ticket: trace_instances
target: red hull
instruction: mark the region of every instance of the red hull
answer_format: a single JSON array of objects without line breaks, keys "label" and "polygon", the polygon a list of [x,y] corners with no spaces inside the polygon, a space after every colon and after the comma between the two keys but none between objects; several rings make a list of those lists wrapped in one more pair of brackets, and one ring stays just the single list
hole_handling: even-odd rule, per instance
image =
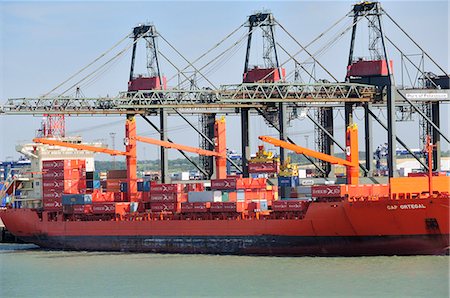
[{"label": "red hull", "polygon": [[25,209],[10,209],[2,212],[1,217],[9,231],[18,237],[46,248],[84,250],[133,251],[200,253],[297,255],[397,255],[430,254],[447,254],[449,249],[449,198],[434,199],[392,200],[356,202],[312,202],[303,219],[198,220],[105,221],[40,221],[36,211]]}]

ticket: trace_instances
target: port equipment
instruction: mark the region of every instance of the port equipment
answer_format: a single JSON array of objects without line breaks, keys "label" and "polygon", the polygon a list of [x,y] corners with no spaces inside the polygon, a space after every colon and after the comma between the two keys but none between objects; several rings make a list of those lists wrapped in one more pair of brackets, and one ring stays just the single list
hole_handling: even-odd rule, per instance
[{"label": "port equipment", "polygon": [[306,148],[284,141],[267,136],[260,136],[259,139],[263,141],[271,144],[278,147],[282,147],[300,154],[311,156],[311,157],[326,161],[332,164],[336,164],[346,166],[347,170],[347,183],[351,185],[357,185],[359,178],[358,146],[358,136],[356,123],[348,127],[346,131],[346,146],[347,158],[343,159],[339,158]]}]

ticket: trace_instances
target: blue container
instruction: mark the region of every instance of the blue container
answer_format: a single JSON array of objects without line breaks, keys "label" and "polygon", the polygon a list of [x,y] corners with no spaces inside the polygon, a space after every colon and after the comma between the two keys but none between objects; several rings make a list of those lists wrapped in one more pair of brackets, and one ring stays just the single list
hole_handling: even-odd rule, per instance
[{"label": "blue container", "polygon": [[101,188],[101,184],[99,180],[94,180],[93,183],[93,188],[95,189],[99,189]]},{"label": "blue container", "polygon": [[145,192],[149,192],[150,190],[150,185],[151,185],[150,181],[143,181],[143,191]]},{"label": "blue container", "polygon": [[92,195],[88,194],[63,194],[62,197],[62,204],[65,205],[77,205],[92,204]]},{"label": "blue container", "polygon": [[299,177],[295,177],[297,176],[293,177],[278,177],[278,186],[285,187],[295,187],[299,185]]},{"label": "blue container", "polygon": [[137,182],[137,191],[142,192],[144,187],[143,186],[143,182]]},{"label": "blue container", "polygon": [[121,182],[120,185],[120,192],[126,192],[128,191],[127,182]]},{"label": "blue container", "polygon": [[21,190],[15,190],[15,196],[20,196],[21,192]]},{"label": "blue container", "polygon": [[88,189],[92,189],[95,187],[93,187],[94,185],[93,180],[86,180],[86,188]]}]

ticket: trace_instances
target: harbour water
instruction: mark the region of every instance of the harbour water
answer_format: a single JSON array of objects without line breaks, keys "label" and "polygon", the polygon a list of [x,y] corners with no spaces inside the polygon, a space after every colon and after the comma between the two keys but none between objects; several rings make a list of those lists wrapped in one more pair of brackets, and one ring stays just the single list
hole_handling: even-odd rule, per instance
[{"label": "harbour water", "polygon": [[269,297],[365,297],[369,296],[384,297],[449,297],[449,256],[444,256],[329,258],[304,257],[300,258],[198,255],[142,254],[134,254],[91,252],[70,252],[41,250],[32,245],[0,244],[0,297],[154,297],[162,296],[225,297],[248,296]]}]

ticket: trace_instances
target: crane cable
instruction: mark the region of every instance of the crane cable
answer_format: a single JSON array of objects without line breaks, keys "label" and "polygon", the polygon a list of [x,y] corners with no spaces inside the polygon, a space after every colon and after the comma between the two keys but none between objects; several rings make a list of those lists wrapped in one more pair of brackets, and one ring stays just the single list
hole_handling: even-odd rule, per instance
[{"label": "crane cable", "polygon": [[122,55],[135,44],[141,39],[144,34],[141,35],[141,36],[137,38],[125,48],[123,49],[118,53],[103,64],[101,65],[92,72],[67,89],[62,93],[58,96],[61,96],[68,92],[70,90],[78,85],[93,75],[104,67],[112,61]]},{"label": "crane cable", "polygon": [[106,55],[120,44],[125,40],[130,37],[130,34],[127,34],[125,37],[120,40],[110,48],[80,70],[61,83],[59,84],[54,88],[42,96],[43,97],[45,97],[56,90],[60,87],[79,74],[88,68],[96,62]]}]

